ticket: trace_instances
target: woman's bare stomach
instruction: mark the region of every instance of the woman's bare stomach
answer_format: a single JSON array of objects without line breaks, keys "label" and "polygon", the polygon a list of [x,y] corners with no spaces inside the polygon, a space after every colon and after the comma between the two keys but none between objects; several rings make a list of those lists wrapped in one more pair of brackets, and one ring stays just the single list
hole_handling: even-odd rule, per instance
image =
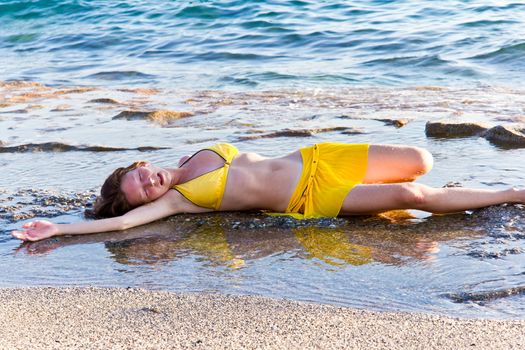
[{"label": "woman's bare stomach", "polygon": [[233,160],[229,170],[225,191],[220,210],[232,210],[263,209],[284,212],[300,178],[302,170],[302,159],[300,151],[296,151],[281,158],[266,158],[254,153],[241,153]]}]

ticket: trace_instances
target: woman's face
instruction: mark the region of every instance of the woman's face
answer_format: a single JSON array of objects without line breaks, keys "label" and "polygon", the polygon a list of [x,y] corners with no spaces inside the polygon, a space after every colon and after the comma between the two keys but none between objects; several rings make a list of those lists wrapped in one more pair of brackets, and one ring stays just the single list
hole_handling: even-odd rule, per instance
[{"label": "woman's face", "polygon": [[127,173],[122,177],[121,186],[121,190],[124,194],[128,202],[133,206],[139,206],[153,201],[159,198],[170,189],[171,181],[171,174],[165,169],[146,163],[146,165],[137,168]]}]

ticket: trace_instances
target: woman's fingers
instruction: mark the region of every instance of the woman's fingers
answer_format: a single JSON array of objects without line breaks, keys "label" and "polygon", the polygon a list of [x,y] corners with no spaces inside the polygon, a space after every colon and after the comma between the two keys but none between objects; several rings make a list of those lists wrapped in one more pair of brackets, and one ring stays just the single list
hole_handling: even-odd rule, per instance
[{"label": "woman's fingers", "polygon": [[30,222],[23,225],[24,229],[18,230],[14,230],[11,232],[12,236],[21,240],[28,241],[36,241],[41,239],[46,238],[50,235],[48,224],[44,221],[33,221],[35,222]]},{"label": "woman's fingers", "polygon": [[21,240],[27,240],[27,238],[25,234],[26,231],[14,230],[11,233],[13,237],[14,237]]},{"label": "woman's fingers", "polygon": [[35,236],[35,231],[30,229],[28,230],[13,230],[11,235],[18,239],[25,241],[34,241],[36,237]]},{"label": "woman's fingers", "polygon": [[29,222],[22,225],[23,228],[35,228],[37,226],[38,222],[39,221],[31,221],[33,222]]}]

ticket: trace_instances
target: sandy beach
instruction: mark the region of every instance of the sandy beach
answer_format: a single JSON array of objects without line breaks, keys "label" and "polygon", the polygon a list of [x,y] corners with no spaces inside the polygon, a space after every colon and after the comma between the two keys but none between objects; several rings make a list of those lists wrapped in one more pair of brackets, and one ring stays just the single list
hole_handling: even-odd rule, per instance
[{"label": "sandy beach", "polygon": [[268,349],[320,349],[519,349],[525,347],[525,321],[473,320],[451,318],[420,314],[375,312],[258,297],[203,294],[181,294],[132,289],[62,288],[0,289],[0,349],[187,349],[261,348]]}]

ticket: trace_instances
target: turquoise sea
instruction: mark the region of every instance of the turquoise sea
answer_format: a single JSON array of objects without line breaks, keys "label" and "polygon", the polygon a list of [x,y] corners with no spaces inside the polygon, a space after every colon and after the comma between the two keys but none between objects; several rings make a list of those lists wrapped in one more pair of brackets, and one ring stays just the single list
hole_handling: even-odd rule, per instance
[{"label": "turquoise sea", "polygon": [[525,3],[517,1],[410,1],[283,1],[151,1],[55,0],[23,1],[1,0],[0,5],[0,76],[4,79],[22,79],[54,84],[136,85],[175,86],[196,89],[220,88],[243,89],[291,86],[372,85],[400,86],[434,84],[450,86],[475,86],[486,84],[521,85],[525,68]]},{"label": "turquoise sea", "polygon": [[436,138],[425,135],[426,123],[441,120],[525,128],[525,2],[513,1],[284,1],[204,1],[0,0],[0,287],[59,286],[136,287],[174,291],[260,295],[378,310],[412,311],[473,318],[522,319],[525,312],[525,207],[513,206],[435,217],[421,212],[394,213],[386,217],[351,218],[302,224],[270,220],[259,213],[222,213],[205,216],[178,216],[124,232],[55,238],[25,245],[10,237],[10,231],[37,217],[65,223],[80,220],[107,175],[115,168],[142,158],[166,166],[174,166],[179,158],[216,142],[231,142],[242,150],[274,157],[320,141],[410,144],[428,148],[435,157],[435,169],[420,181],[437,188],[448,184],[494,189],[525,185],[525,148],[496,144],[483,137]]}]

